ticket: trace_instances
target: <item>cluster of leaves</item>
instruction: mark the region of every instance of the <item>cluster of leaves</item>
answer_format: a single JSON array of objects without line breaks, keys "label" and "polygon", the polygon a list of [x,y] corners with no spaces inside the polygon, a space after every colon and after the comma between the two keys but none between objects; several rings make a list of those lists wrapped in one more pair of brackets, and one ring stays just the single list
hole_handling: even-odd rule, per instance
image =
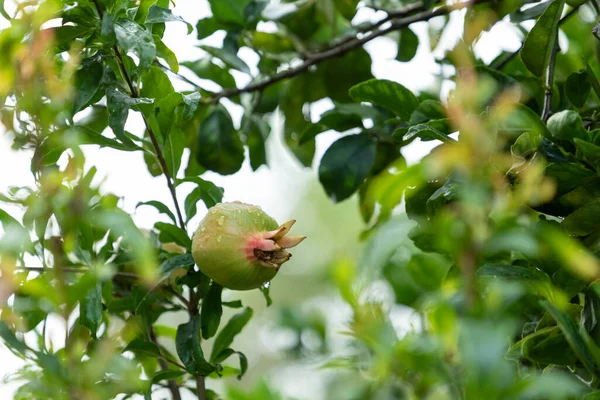
[{"label": "cluster of leaves", "polygon": [[[201,273],[191,257],[188,223],[196,214],[200,200],[209,208],[223,199],[223,189],[200,177],[207,169],[227,176],[240,170],[247,150],[253,170],[267,163],[265,145],[273,114],[283,114],[285,145],[305,167],[313,164],[316,136],[330,130],[345,134],[329,147],[318,166],[319,179],[327,195],[337,203],[357,193],[368,247],[358,269],[350,262],[339,262],[332,274],[354,315],[350,327],[355,353],[330,365],[347,367],[349,381],[336,381],[328,398],[594,398],[598,397],[600,276],[597,189],[600,152],[598,113],[600,94],[592,20],[599,18],[595,2],[548,0],[530,7],[519,1],[477,2],[446,6],[431,2],[330,0],[286,2],[209,0],[212,14],[194,26],[205,57],[180,63],[163,41],[166,23],[187,25],[189,35],[194,27],[171,11],[169,1],[55,0],[17,9],[13,19],[0,7],[11,26],[0,32],[0,47],[7,62],[0,64],[1,123],[14,136],[14,148],[31,151],[35,187],[12,187],[0,200],[24,212],[18,220],[1,209],[0,270],[0,336],[14,353],[29,362],[17,376],[26,380],[16,398],[112,398],[118,394],[151,396],[154,390],[167,387],[176,400],[184,388],[203,398],[219,398],[203,384],[205,377],[242,376],[249,365],[244,355],[230,347],[253,313],[239,301],[221,302],[222,288]],[[456,87],[445,102],[436,91],[416,94],[397,82],[372,78],[370,57],[362,45],[387,34],[398,42],[397,61],[410,62],[421,43],[409,26],[468,6],[462,39],[438,63],[454,67]],[[170,222],[157,222],[150,233],[138,229],[115,195],[104,193],[95,181],[96,168],[84,168],[86,144],[142,154],[150,174],[165,177],[175,208],[151,199],[139,205],[155,207]],[[395,306],[408,306],[420,315],[420,325],[407,334],[395,331],[387,306],[361,295],[355,286],[360,274],[383,280],[393,289]],[[478,59],[474,48],[482,33],[507,16],[526,36],[520,52],[502,54],[489,65]],[[323,320],[303,318],[292,310],[281,315],[281,324],[299,337],[309,330],[322,341],[316,352],[327,352]],[[407,166],[400,152],[416,139],[441,143],[417,165]],[[352,24],[358,6],[386,12],[386,18],[372,24]],[[46,324],[50,317],[62,318],[66,327],[62,345],[46,338]],[[261,384],[252,392],[230,391],[233,399],[279,398]],[[187,313],[188,321],[175,328],[157,323],[162,314],[180,311]],[[328,97],[335,107],[311,121],[311,104]],[[124,129],[131,112],[140,113],[146,127],[142,133]],[[209,47],[201,41],[219,31],[226,31],[221,47]],[[240,49],[253,51],[260,61],[252,68],[239,57]],[[433,50],[445,28],[431,25],[427,34]],[[180,209],[177,187],[184,183],[194,185]],[[244,308],[221,327],[223,307]],[[409,221],[394,216],[394,210],[404,202]],[[210,355],[205,357],[201,341],[215,337]],[[192,89],[177,91],[173,80],[182,78]],[[564,34],[568,47],[558,52],[558,33]],[[240,124],[234,123],[231,110],[244,110]],[[238,89],[234,76],[243,76],[251,83]],[[222,364],[234,356],[239,360],[236,367]],[[536,20],[529,33],[521,25]],[[61,26],[46,27],[58,18]]]}]

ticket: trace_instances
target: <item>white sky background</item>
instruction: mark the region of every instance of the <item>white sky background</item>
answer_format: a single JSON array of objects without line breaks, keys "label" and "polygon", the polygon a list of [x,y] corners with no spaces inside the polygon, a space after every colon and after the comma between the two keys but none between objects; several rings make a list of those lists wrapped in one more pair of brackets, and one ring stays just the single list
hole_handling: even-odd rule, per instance
[{"label": "white sky background", "polygon": [[[225,201],[237,200],[259,205],[278,221],[285,220],[296,204],[308,182],[316,178],[316,171],[302,168],[282,146],[280,132],[276,130],[271,134],[268,144],[269,168],[263,167],[253,173],[247,160],[240,171],[232,176],[222,176],[209,172],[202,176],[225,188]],[[100,178],[104,178],[103,189],[124,198],[124,208],[131,213],[138,226],[149,228],[162,217],[151,207],[142,207],[136,211],[135,206],[138,202],[153,199],[161,201],[171,208],[172,202],[162,176],[154,178],[148,173],[141,154],[85,146],[87,167],[97,166]],[[422,90],[432,85],[440,67],[434,61],[434,56],[439,56],[446,50],[452,47],[462,32],[462,12],[455,12],[435,54],[430,53],[427,32],[427,23],[421,22],[411,26],[420,38],[420,45],[416,56],[410,63],[401,63],[394,60],[397,47],[396,42],[389,38],[379,38],[367,44],[366,48],[373,60],[372,71],[375,77],[393,80],[401,83],[412,90]],[[34,185],[34,181],[29,169],[31,153],[15,152],[10,149],[12,138],[5,134],[0,126],[0,193],[12,186]],[[485,62],[489,62],[502,50],[515,51],[520,45],[521,35],[509,22],[501,22],[480,39],[476,49]],[[180,61],[195,60],[203,56],[204,52],[198,48],[195,32],[188,36],[185,24],[173,22],[167,24],[164,41],[175,53]],[[211,15],[206,1],[178,0],[174,12],[193,24],[200,18]],[[421,143],[417,141],[401,151],[410,163],[414,163],[436,146],[435,142]],[[21,362],[0,344],[0,378],[15,370]],[[317,137],[316,165],[326,149],[340,135],[333,133],[325,133]],[[278,387],[286,395],[304,399],[309,398],[306,389],[312,385],[301,384],[302,388]],[[363,9],[358,13],[353,22],[376,21],[386,14]],[[130,112],[127,129],[133,132],[141,132],[143,126],[140,116]],[[319,101],[312,109],[312,117],[316,120],[320,114],[332,107],[331,101]],[[249,49],[241,49],[240,55],[251,67],[255,73],[257,58]],[[10,399],[17,385],[0,385],[0,399]],[[225,32],[219,32],[204,43],[220,47]],[[233,70],[238,85],[246,84],[250,78]],[[189,226],[194,228],[206,210],[200,204],[198,215]],[[241,115],[239,109],[230,109],[235,121],[239,121]],[[14,216],[20,217],[18,209],[1,206]],[[190,189],[182,185],[179,198],[183,199]],[[176,89],[181,90],[190,88],[173,79]],[[13,2],[7,2],[6,7],[10,15],[14,7]],[[0,28],[6,27],[8,23],[0,18]],[[262,191],[257,188],[274,188]],[[303,377],[295,376],[302,383]],[[449,84],[444,89],[451,89]]]}]

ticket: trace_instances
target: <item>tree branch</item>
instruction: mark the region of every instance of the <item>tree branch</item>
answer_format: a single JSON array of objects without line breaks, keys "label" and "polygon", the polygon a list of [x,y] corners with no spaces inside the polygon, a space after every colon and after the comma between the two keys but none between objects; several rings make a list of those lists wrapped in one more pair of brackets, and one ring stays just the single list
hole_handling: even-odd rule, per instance
[{"label": "tree branch", "polygon": [[[90,269],[86,267],[78,268],[80,267],[58,267],[62,272],[77,273],[85,273],[90,272]],[[139,280],[140,278],[139,276],[133,273],[123,272],[116,272],[113,277],[119,277],[124,279],[133,280]],[[54,270],[55,268],[36,267],[32,267],[20,266],[18,269],[35,272],[40,272],[40,273]]]},{"label": "tree branch", "polygon": [[[144,114],[142,112],[142,117],[149,137],[151,141],[161,168],[166,180],[174,205],[177,215],[179,224],[182,230],[186,231],[185,223],[183,219],[179,204],[177,199],[176,192],[172,177],[170,175],[165,160],[155,135]],[[117,59],[120,70],[128,86],[130,93],[133,98],[138,98],[139,94],[130,77],[126,69],[123,58],[117,45],[115,43],[113,50]],[[92,0],[101,19],[104,16],[102,10],[97,0]]]},{"label": "tree branch", "polygon": [[553,47],[546,75],[545,86],[546,84],[543,105],[543,109],[541,118],[544,123],[546,123],[552,112],[551,107],[552,98],[552,94],[554,75],[556,56],[559,48],[558,41],[558,29],[556,33],[555,43]]},{"label": "tree branch", "polygon": [[[490,0],[476,0],[459,3],[449,6],[443,6],[433,10],[420,12],[409,15],[423,6],[419,3],[398,11],[396,15],[406,16],[402,18],[393,17],[388,20],[391,20],[391,25],[384,29],[375,30],[362,37],[354,37],[351,39],[340,43],[318,53],[309,56],[299,65],[280,72],[261,82],[252,83],[242,88],[233,88],[223,90],[204,100],[204,103],[216,103],[222,98],[228,98],[236,96],[243,93],[247,93],[257,91],[261,91],[274,84],[285,79],[293,77],[306,71],[312,66],[329,59],[342,56],[350,51],[363,45],[378,37],[383,36],[391,32],[405,28],[414,23],[423,21],[427,21],[435,17],[449,14],[450,12],[464,8],[477,3],[483,3]],[[374,23],[374,28],[388,21]]]},{"label": "tree branch", "polygon": [[[172,395],[172,400],[181,400],[181,395],[176,380],[168,380],[168,387]],[[149,332],[150,340],[160,349],[157,338],[152,325],[149,326]],[[167,362],[162,358],[158,358],[158,362],[162,370],[165,371],[169,369]]]}]

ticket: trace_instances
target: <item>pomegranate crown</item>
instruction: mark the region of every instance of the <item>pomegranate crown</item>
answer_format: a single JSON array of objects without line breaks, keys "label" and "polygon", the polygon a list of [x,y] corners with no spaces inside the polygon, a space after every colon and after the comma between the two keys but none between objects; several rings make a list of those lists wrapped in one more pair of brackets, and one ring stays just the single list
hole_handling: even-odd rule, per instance
[{"label": "pomegranate crown", "polygon": [[290,259],[292,255],[284,249],[295,247],[307,237],[301,236],[287,235],[294,224],[297,220],[290,220],[274,230],[261,233],[255,240],[252,240],[248,249],[248,256],[260,262],[263,266],[275,268],[277,272],[281,265]]}]

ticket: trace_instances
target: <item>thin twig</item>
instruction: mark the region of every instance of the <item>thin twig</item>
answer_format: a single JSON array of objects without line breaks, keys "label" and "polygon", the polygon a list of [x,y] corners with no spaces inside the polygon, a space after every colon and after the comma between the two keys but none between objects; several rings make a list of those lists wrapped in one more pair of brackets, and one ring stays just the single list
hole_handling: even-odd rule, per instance
[{"label": "thin twig", "polygon": [[543,104],[543,109],[541,118],[544,123],[546,123],[552,112],[551,107],[552,98],[552,94],[554,75],[556,56],[559,48],[558,41],[558,30],[556,33],[555,42],[551,54],[547,71],[546,75],[545,86],[545,92]]},{"label": "thin twig", "polygon": [[[172,395],[173,400],[181,400],[181,395],[176,380],[168,380],[168,386],[170,391]],[[157,338],[152,325],[149,326],[149,332],[150,340],[160,349]],[[169,369],[168,364],[167,366],[167,361],[173,361],[166,358],[158,358],[158,362],[162,370],[165,371]],[[183,366],[176,364],[181,368],[183,368]]]},{"label": "thin twig", "polygon": [[196,378],[196,389],[198,397],[199,400],[206,400],[206,393],[205,380],[203,376],[198,375]]},{"label": "thin twig", "polygon": [[[146,116],[142,112],[142,116],[148,135],[150,138],[162,171],[165,176],[178,218],[179,226],[185,231],[186,228],[177,198],[175,188],[172,177],[170,175],[165,160],[155,135],[147,120]],[[113,49],[123,76],[129,88],[131,96],[134,98],[138,98],[139,94],[130,77],[125,66],[123,58],[117,45],[115,44]],[[101,19],[104,16],[102,10],[97,0],[92,0]]]}]

